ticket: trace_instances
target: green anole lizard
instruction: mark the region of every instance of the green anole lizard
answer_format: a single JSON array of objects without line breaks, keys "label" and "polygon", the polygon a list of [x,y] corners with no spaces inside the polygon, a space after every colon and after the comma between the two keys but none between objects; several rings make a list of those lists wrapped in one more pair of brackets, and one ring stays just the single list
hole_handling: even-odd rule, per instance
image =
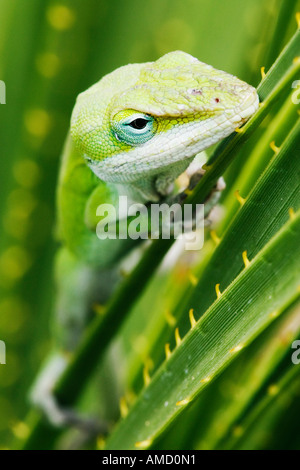
[{"label": "green anole lizard", "polygon": [[42,408],[52,422],[57,425],[76,422],[75,414],[61,410],[51,393],[51,389],[67,363],[66,356],[58,351],[72,351],[76,348],[91,311],[91,306],[97,302],[105,303],[119,277],[118,264],[134,245],[133,241],[128,239],[111,239],[99,240],[96,234],[97,219],[97,206],[106,203],[118,207],[120,196],[126,195],[135,203],[150,203],[160,201],[169,195],[171,185],[188,167],[197,154],[230,134],[247,120],[257,110],[259,101],[255,89],[232,75],[215,69],[180,50],[165,55],[155,62],[126,65],[105,76],[97,83],[79,95],[72,114],[70,132],[65,145],[59,178],[57,203],[58,219],[58,234],[63,246],[58,254],[56,264],[57,298],[56,307],[56,351],[38,380],[32,395],[34,402]]}]

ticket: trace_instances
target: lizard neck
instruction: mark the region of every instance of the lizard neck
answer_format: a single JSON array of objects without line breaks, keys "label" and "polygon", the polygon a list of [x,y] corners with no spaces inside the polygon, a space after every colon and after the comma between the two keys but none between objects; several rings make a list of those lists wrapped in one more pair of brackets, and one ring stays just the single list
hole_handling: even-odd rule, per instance
[{"label": "lizard neck", "polygon": [[123,183],[114,183],[118,191],[119,195],[126,195],[131,201],[144,203],[149,202],[159,202],[163,197],[172,193],[174,186],[174,182],[178,176],[184,172],[195,157],[190,158],[172,165],[160,172],[129,182]]}]

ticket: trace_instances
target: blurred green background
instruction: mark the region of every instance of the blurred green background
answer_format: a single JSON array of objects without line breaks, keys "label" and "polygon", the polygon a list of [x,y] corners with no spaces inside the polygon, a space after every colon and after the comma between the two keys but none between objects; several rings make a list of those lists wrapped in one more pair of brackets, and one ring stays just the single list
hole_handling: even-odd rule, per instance
[{"label": "blurred green background", "polygon": [[7,350],[6,365],[0,365],[0,447],[7,448],[15,436],[21,437],[24,432],[22,421],[28,409],[28,389],[50,345],[51,335],[49,319],[54,292],[52,278],[52,261],[56,246],[54,239],[55,203],[55,189],[60,153],[69,124],[70,114],[77,94],[117,67],[128,63],[151,61],[170,51],[179,49],[194,55],[202,61],[238,76],[256,87],[260,80],[260,68],[270,66],[295,29],[295,12],[300,9],[299,0],[154,0],[144,3],[137,0],[0,0],[0,79],[6,83],[6,105],[0,105],[0,189],[0,339],[5,341]]}]

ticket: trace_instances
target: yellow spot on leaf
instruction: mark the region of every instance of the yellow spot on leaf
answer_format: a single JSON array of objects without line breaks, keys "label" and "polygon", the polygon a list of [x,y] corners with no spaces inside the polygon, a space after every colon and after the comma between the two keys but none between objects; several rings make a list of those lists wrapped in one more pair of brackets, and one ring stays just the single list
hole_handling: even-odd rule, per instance
[{"label": "yellow spot on leaf", "polygon": [[196,286],[198,282],[198,280],[196,276],[192,273],[190,272],[188,275],[190,281],[193,286]]},{"label": "yellow spot on leaf", "polygon": [[143,356],[148,344],[147,338],[143,335],[142,334],[133,338],[132,337],[131,343],[135,351],[139,356]]},{"label": "yellow spot on leaf", "polygon": [[120,273],[123,278],[125,279],[129,277],[130,273],[124,269],[120,269]]},{"label": "yellow spot on leaf", "polygon": [[176,406],[183,406],[187,405],[190,401],[189,399],[184,399],[182,400],[181,400],[177,402],[176,401]]},{"label": "yellow spot on leaf", "polygon": [[92,309],[96,314],[101,316],[104,315],[106,310],[104,305],[102,305],[98,303],[94,303],[92,307]]},{"label": "yellow spot on leaf", "polygon": [[280,148],[275,145],[275,141],[273,141],[269,144],[270,146],[270,148],[275,152],[273,153],[278,154],[280,150]]},{"label": "yellow spot on leaf", "polygon": [[217,245],[219,244],[221,240],[216,233],[216,231],[215,230],[211,230],[210,233],[210,235],[215,244]]},{"label": "yellow spot on leaf", "polygon": [[188,188],[187,187],[184,191],[184,193],[188,196],[192,194],[192,190],[191,190]]},{"label": "yellow spot on leaf", "polygon": [[175,330],[175,338],[176,346],[179,346],[182,340],[181,339],[179,332],[179,328],[177,327]]},{"label": "yellow spot on leaf", "polygon": [[205,163],[202,167],[202,169],[206,171],[210,169],[210,165],[209,165]]},{"label": "yellow spot on leaf", "polygon": [[192,329],[196,324],[197,323],[194,316],[194,313],[193,309],[190,309],[189,312],[189,318],[191,326]]},{"label": "yellow spot on leaf", "polygon": [[20,421],[13,424],[11,429],[12,429],[13,434],[19,439],[23,439],[22,440],[27,438],[29,434],[29,428],[25,422]]},{"label": "yellow spot on leaf", "polygon": [[277,395],[280,389],[279,389],[278,385],[274,384],[271,384],[268,388],[268,392],[267,390],[268,395],[273,396]]},{"label": "yellow spot on leaf", "polygon": [[234,194],[237,200],[240,204],[242,207],[246,201],[246,199],[241,196],[239,192],[239,190],[236,190]]},{"label": "yellow spot on leaf", "polygon": [[297,27],[300,28],[300,12],[297,12],[295,16],[296,16]]},{"label": "yellow spot on leaf", "polygon": [[26,112],[24,120],[26,130],[33,136],[41,138],[46,136],[50,130],[51,124],[51,119],[49,115],[45,110],[41,109],[31,109]]},{"label": "yellow spot on leaf", "polygon": [[221,293],[220,288],[220,284],[216,284],[215,289],[217,296],[218,300],[220,298],[222,294]]},{"label": "yellow spot on leaf", "polygon": [[145,449],[152,445],[152,441],[151,439],[147,439],[147,440],[136,442],[135,445],[136,449],[137,448]]},{"label": "yellow spot on leaf", "polygon": [[265,66],[261,67],[261,75],[262,79],[264,79],[266,75],[265,71],[265,67],[263,67]]},{"label": "yellow spot on leaf", "polygon": [[235,437],[241,437],[241,435],[242,435],[244,431],[242,427],[243,426],[235,426],[232,431],[232,433],[234,436]]},{"label": "yellow spot on leaf", "polygon": [[125,397],[121,397],[119,402],[120,412],[121,417],[124,418],[127,416],[129,409],[128,411],[128,406]]},{"label": "yellow spot on leaf", "polygon": [[52,53],[45,53],[39,55],[36,60],[36,66],[39,73],[44,77],[49,79],[54,77],[58,74],[60,66],[60,60],[58,56],[56,54]]},{"label": "yellow spot on leaf", "polygon": [[171,344],[167,343],[165,345],[165,351],[166,359],[168,359],[171,355],[170,345]]},{"label": "yellow spot on leaf", "polygon": [[279,314],[279,310],[276,310],[274,311],[269,314],[270,318],[276,318]]},{"label": "yellow spot on leaf", "polygon": [[0,330],[6,332],[6,334],[13,334],[20,330],[24,325],[30,313],[30,309],[29,304],[15,294],[14,296],[9,296],[1,299],[0,304]]},{"label": "yellow spot on leaf", "polygon": [[250,262],[247,256],[247,251],[245,250],[242,254],[243,261],[245,266],[246,269],[247,267],[250,263]]},{"label": "yellow spot on leaf", "polygon": [[129,406],[133,404],[136,400],[136,395],[132,389],[128,389],[125,393],[126,402],[127,402]]},{"label": "yellow spot on leaf", "polygon": [[16,280],[22,277],[26,272],[32,264],[32,260],[28,252],[19,246],[11,246],[4,251],[0,258],[0,276],[6,278],[10,280]]},{"label": "yellow spot on leaf", "polygon": [[61,31],[67,30],[71,28],[74,24],[75,20],[75,12],[69,8],[63,5],[56,5],[49,8],[47,12],[47,19],[50,25],[55,29]]},{"label": "yellow spot on leaf", "polygon": [[22,188],[18,188],[10,193],[8,197],[7,211],[4,215],[3,219],[5,230],[14,237],[21,240],[26,236],[29,230],[30,226],[30,217],[33,211],[37,207],[38,202],[33,196],[31,192]]},{"label": "yellow spot on leaf", "polygon": [[242,344],[240,344],[230,350],[230,354],[231,352],[232,354],[238,352],[243,349],[244,345]]},{"label": "yellow spot on leaf", "polygon": [[293,220],[295,219],[295,213],[293,208],[289,208],[289,211],[288,209],[290,219]]},{"label": "yellow spot on leaf", "polygon": [[147,386],[148,386],[151,380],[149,373],[149,362],[145,362],[147,363],[144,365],[143,371],[143,375],[144,385]]},{"label": "yellow spot on leaf", "polygon": [[103,450],[105,447],[105,440],[103,436],[98,436],[97,438],[96,445],[98,450]]},{"label": "yellow spot on leaf", "polygon": [[169,309],[168,308],[165,312],[165,316],[167,323],[171,326],[175,326],[176,322],[176,318],[174,317]]},{"label": "yellow spot on leaf", "polygon": [[209,376],[205,378],[200,381],[202,383],[207,383],[211,381],[211,377]]},{"label": "yellow spot on leaf", "polygon": [[28,159],[23,159],[13,165],[13,173],[16,180],[20,185],[27,189],[30,189],[36,185],[40,179],[40,169],[36,162],[32,160]]},{"label": "yellow spot on leaf", "polygon": [[64,358],[67,362],[70,362],[74,356],[74,353],[71,351],[63,349],[62,350],[61,348],[60,353]]}]

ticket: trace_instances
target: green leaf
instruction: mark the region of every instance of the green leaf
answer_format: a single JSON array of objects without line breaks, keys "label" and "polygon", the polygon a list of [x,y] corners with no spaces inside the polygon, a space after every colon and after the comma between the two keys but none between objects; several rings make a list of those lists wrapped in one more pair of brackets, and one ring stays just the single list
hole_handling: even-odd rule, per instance
[{"label": "green leaf", "polygon": [[272,321],[272,314],[277,310],[284,307],[296,294],[300,279],[299,267],[300,259],[300,211],[297,216],[286,224],[257,255],[250,264],[231,284],[213,304],[206,313],[187,334],[168,360],[164,362],[153,377],[149,385],[140,395],[125,419],[121,421],[107,441],[106,449],[123,449],[146,448],[152,445],[154,441],[168,425],[200,392],[230,361]]}]

